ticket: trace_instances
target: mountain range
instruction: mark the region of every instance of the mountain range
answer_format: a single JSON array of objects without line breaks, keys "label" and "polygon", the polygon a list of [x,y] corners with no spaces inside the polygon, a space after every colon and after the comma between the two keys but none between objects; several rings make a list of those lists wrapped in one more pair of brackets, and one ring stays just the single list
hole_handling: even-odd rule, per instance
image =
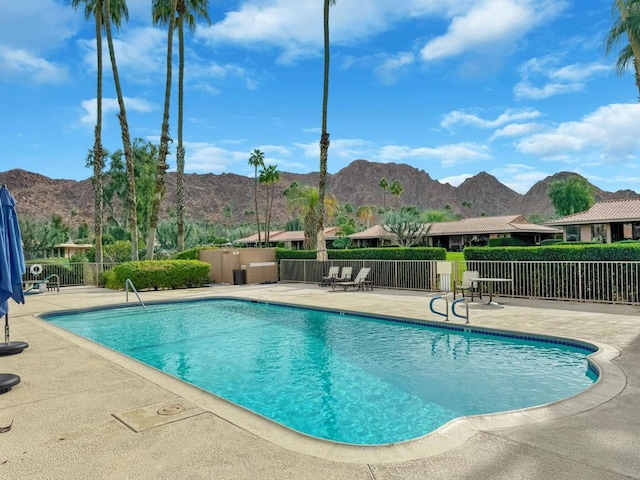
[{"label": "mountain range", "polygon": [[[547,219],[554,217],[554,210],[547,192],[551,182],[578,175],[570,172],[560,172],[539,181],[523,196],[503,184],[490,174],[483,172],[467,179],[457,187],[433,180],[427,172],[405,164],[371,162],[366,160],[356,160],[341,170],[327,177],[327,192],[334,194],[340,204],[349,203],[356,208],[361,205],[414,206],[421,210],[449,208],[454,212],[466,217],[518,214]],[[77,226],[82,222],[93,223],[93,187],[90,179],[80,181],[56,179],[19,169],[0,172],[0,184],[6,184],[16,200],[18,214],[34,220],[50,219],[54,215],[60,215],[69,226]],[[234,174],[218,174],[185,174],[187,217],[193,220],[230,223],[252,222],[255,218],[247,213],[254,209],[254,178]],[[273,223],[284,223],[289,217],[283,191],[294,181],[304,185],[317,186],[318,173],[300,174],[281,172],[281,181],[276,186],[276,198],[273,212]],[[176,173],[170,171],[166,176],[166,193],[162,202],[161,219],[167,219],[176,206]],[[606,192],[594,186],[596,201],[602,200],[640,197],[639,193],[629,190]],[[384,176],[390,184],[397,179],[404,188],[399,198],[391,196],[388,190],[384,192],[378,185]],[[264,186],[259,184],[259,208],[263,208],[265,195]],[[231,213],[231,218],[224,217],[225,206]]]}]

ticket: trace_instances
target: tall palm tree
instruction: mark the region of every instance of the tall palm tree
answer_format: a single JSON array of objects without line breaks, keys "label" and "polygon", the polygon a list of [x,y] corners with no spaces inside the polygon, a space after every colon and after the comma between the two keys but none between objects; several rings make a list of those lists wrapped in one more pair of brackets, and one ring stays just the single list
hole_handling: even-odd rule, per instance
[{"label": "tall palm tree", "polygon": [[[177,0],[177,11],[178,15],[176,27],[178,31],[179,45],[178,105],[178,143],[176,153],[177,175],[176,179],[177,199],[176,217],[177,221],[177,251],[184,251],[185,189],[184,185],[185,151],[183,144],[183,121],[184,99],[184,28],[185,22],[191,32],[196,30],[196,18],[203,18],[211,25],[208,10],[208,0]],[[170,0],[160,0],[154,3],[154,9],[153,19],[155,23],[167,25],[175,11],[170,8],[174,2]]]},{"label": "tall palm tree", "polygon": [[370,222],[373,216],[374,211],[374,207],[369,205],[364,205],[357,208],[356,216],[366,223],[367,228],[370,228]]},{"label": "tall palm tree", "polygon": [[[172,69],[172,53],[173,33],[175,26],[176,15],[172,14],[169,19],[167,47],[165,95],[164,103],[163,120],[161,128],[161,133],[159,153],[156,169],[156,177],[153,201],[150,222],[147,240],[145,259],[149,260],[153,259],[155,242],[161,202],[165,191],[165,182],[164,178],[168,167],[166,160],[168,153],[170,139],[169,132],[170,96],[171,91]],[[165,0],[153,0],[152,12],[156,12],[159,8],[157,5]],[[172,0],[172,6],[171,11],[176,12],[178,0]]]},{"label": "tall palm tree", "polygon": [[387,211],[386,210],[386,192],[390,185],[389,184],[388,180],[384,177],[382,177],[379,183],[379,187],[383,190],[383,210]]},{"label": "tall palm tree", "polygon": [[[304,234],[304,250],[311,250],[315,247],[314,243],[320,210],[320,202],[319,191],[317,188],[306,185],[300,185],[294,182],[285,190],[288,206],[298,214],[302,219]],[[325,199],[325,207],[329,218],[332,218],[335,213],[338,209],[338,203],[333,195],[327,195]]]},{"label": "tall palm tree", "polygon": [[258,233],[258,247],[261,243],[261,231],[259,217],[257,194],[258,188],[258,167],[264,168],[264,153],[258,149],[254,149],[248,161],[250,165],[254,167],[254,209],[256,218],[256,222]]},{"label": "tall palm tree", "polygon": [[324,21],[324,73],[323,90],[322,113],[322,126],[320,144],[320,166],[318,190],[319,198],[319,206],[317,230],[317,261],[327,261],[328,257],[324,232],[324,221],[326,189],[327,167],[328,150],[330,143],[329,137],[330,135],[327,131],[327,114],[329,83],[329,68],[330,64],[329,17],[330,7],[336,3],[336,0],[324,0],[324,13],[323,17]]},{"label": "tall palm tree", "polygon": [[103,208],[103,149],[101,141],[102,125],[102,83],[103,71],[102,48],[102,15],[103,7],[102,0],[72,0],[72,8],[77,9],[81,3],[85,5],[84,13],[86,20],[93,16],[95,20],[97,62],[97,78],[96,109],[97,113],[94,134],[93,159],[93,176],[92,180],[94,192],[94,219],[95,253],[95,261],[101,271],[103,260],[103,249],[102,240],[103,228],[102,224]]},{"label": "tall palm tree", "polygon": [[612,11],[615,17],[615,21],[605,40],[605,53],[610,54],[615,47],[623,43],[626,35],[628,43],[620,50],[616,64],[616,72],[620,75],[624,73],[631,62],[633,63],[635,80],[636,86],[640,96],[640,0],[613,0]]},{"label": "tall palm tree", "polygon": [[271,218],[275,196],[275,184],[280,182],[281,172],[277,169],[277,165],[274,164],[266,166],[260,173],[259,178],[260,183],[265,184],[267,192],[265,215],[265,246],[269,247]]},{"label": "tall palm tree", "polygon": [[396,200],[395,205],[397,209],[399,205],[399,200],[402,193],[404,189],[402,183],[398,180],[394,180],[389,188],[390,194],[396,197]]},{"label": "tall palm tree", "polygon": [[128,9],[125,0],[108,0],[104,3],[105,7],[104,25],[107,38],[110,58],[119,108],[118,118],[121,126],[121,134],[125,159],[127,175],[127,202],[129,206],[129,211],[128,220],[131,237],[131,257],[134,261],[138,260],[138,236],[137,213],[137,202],[134,160],[127,119],[125,104],[118,72],[111,28],[112,22],[118,29],[121,25],[123,16],[128,21]]}]

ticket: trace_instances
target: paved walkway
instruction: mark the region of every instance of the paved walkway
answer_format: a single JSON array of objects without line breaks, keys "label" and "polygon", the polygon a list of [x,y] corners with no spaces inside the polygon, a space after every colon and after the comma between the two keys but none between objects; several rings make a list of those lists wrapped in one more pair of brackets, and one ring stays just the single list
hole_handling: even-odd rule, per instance
[{"label": "paved walkway", "polygon": [[[503,298],[504,308],[470,307],[472,325],[578,338],[605,346],[597,361],[604,374],[596,386],[573,398],[546,407],[505,414],[462,418],[419,440],[387,447],[345,447],[300,436],[159,372],[57,328],[33,316],[38,313],[124,302],[125,293],[83,287],[29,296],[26,305],[10,304],[11,339],[27,341],[31,346],[21,354],[0,358],[0,371],[20,374],[22,382],[0,398],[0,428],[13,422],[9,431],[0,434],[0,478],[23,479],[354,479],[613,479],[640,479],[640,309],[633,307],[521,301]],[[275,284],[236,286],[140,293],[144,301],[211,296],[233,296],[433,320],[438,320],[428,312],[428,295],[415,292],[336,292],[307,285]]]}]

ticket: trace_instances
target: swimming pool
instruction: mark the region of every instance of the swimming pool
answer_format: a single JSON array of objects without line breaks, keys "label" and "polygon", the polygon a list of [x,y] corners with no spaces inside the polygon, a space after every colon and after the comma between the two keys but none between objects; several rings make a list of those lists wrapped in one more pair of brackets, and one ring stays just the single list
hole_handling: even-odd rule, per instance
[{"label": "swimming pool", "polygon": [[393,321],[368,315],[356,315],[231,299],[210,299],[197,301],[152,304],[146,311],[137,306],[43,315],[49,322],[114,349],[193,384],[298,431],[317,437],[345,443],[375,445],[399,442],[423,436],[457,417],[518,409],[547,403],[571,396],[589,387],[597,377],[586,358],[596,348],[570,341],[554,343],[516,336],[500,336],[461,326],[438,324],[439,328],[430,328],[400,319]]}]

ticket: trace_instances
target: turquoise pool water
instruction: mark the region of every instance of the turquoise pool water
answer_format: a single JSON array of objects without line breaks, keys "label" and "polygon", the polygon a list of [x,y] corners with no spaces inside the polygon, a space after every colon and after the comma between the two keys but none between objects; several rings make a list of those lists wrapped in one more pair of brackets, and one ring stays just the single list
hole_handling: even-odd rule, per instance
[{"label": "turquoise pool water", "polygon": [[148,305],[147,310],[134,306],[44,316],[49,322],[88,338],[193,384],[298,431],[321,438],[353,444],[387,444],[421,437],[459,416],[499,412],[544,404],[574,395],[592,385],[597,378],[585,357],[594,350],[574,344],[565,345],[520,338],[501,337],[462,329],[456,331],[376,318],[231,299],[210,300]]}]

